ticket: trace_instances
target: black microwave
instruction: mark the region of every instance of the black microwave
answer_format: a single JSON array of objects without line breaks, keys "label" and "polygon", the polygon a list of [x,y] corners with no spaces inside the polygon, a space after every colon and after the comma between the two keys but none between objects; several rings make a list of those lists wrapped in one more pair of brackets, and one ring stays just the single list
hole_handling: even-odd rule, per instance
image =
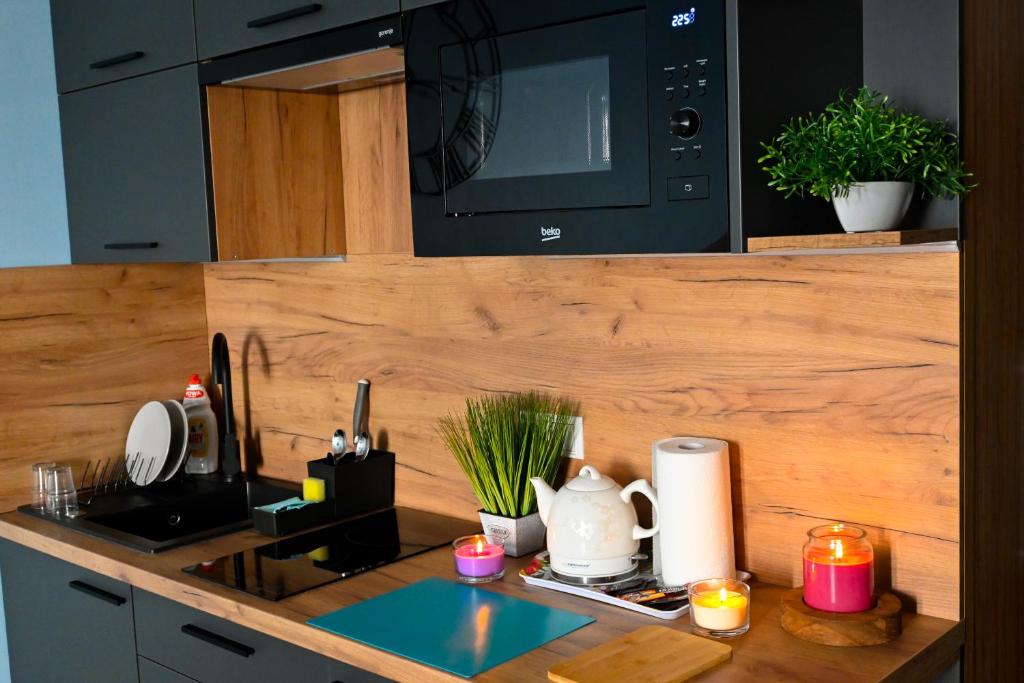
[{"label": "black microwave", "polygon": [[818,229],[834,220],[826,203],[784,201],[758,167],[759,141],[769,138],[789,117],[822,107],[842,88],[855,88],[860,84],[862,43],[859,0],[484,0],[454,0],[409,11],[404,16],[408,135],[415,253],[419,256],[534,254],[609,254],[743,251],[745,237],[782,226],[786,233]]}]

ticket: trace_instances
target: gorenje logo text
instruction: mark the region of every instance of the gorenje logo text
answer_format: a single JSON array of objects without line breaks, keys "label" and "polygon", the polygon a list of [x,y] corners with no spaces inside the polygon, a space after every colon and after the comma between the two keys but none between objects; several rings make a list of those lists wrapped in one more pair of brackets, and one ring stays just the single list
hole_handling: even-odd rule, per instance
[{"label": "gorenje logo text", "polygon": [[386,36],[393,35],[395,32],[394,28],[387,28],[389,29],[382,30],[378,32],[378,38],[382,38]]},{"label": "gorenje logo text", "polygon": [[541,226],[540,229],[542,242],[559,239],[561,234],[560,228],[552,226],[550,227]]}]

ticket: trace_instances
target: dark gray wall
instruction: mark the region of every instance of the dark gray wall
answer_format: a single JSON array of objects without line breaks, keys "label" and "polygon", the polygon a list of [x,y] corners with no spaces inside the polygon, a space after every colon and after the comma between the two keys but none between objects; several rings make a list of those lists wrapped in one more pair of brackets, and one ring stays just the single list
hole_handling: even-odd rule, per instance
[{"label": "dark gray wall", "polygon": [[[864,84],[889,95],[897,105],[930,118],[947,120],[954,129],[959,130],[959,0],[863,0],[864,68]],[[917,198],[905,223],[909,227],[954,227],[959,225],[959,200],[922,200]]]}]

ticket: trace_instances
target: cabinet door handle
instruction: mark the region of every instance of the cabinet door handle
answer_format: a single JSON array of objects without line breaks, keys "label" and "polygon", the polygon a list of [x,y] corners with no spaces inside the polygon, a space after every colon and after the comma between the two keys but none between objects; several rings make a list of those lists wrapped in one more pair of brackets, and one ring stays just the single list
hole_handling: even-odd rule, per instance
[{"label": "cabinet door handle", "polygon": [[312,3],[307,5],[302,6],[271,15],[251,20],[247,24],[247,28],[259,28],[274,24],[302,16],[318,12],[322,10],[322,4],[318,3]]},{"label": "cabinet door handle", "polygon": [[226,650],[243,657],[250,657],[255,653],[255,649],[251,647],[219,635],[199,627],[192,624],[186,624],[181,627],[181,631],[185,634]]},{"label": "cabinet door handle", "polygon": [[104,244],[104,249],[113,250],[155,249],[159,246],[159,242],[121,242],[117,243],[108,243]]},{"label": "cabinet door handle", "polygon": [[75,590],[119,607],[126,603],[127,599],[99,588],[93,586],[78,580],[69,581],[69,587]]},{"label": "cabinet door handle", "polygon": [[132,51],[95,62],[89,65],[91,69],[101,69],[142,58],[145,53],[141,51]]}]

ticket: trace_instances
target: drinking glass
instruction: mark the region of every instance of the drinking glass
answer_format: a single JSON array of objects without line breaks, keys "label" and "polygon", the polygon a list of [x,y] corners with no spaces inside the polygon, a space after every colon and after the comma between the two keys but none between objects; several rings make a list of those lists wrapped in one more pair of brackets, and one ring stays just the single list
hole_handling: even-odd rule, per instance
[{"label": "drinking glass", "polygon": [[45,509],[46,505],[47,487],[47,471],[56,466],[56,462],[33,463],[32,470],[32,492],[33,496],[31,506],[33,508],[41,511]]},{"label": "drinking glass", "polygon": [[46,512],[56,517],[76,517],[79,513],[79,508],[76,490],[71,466],[66,464],[59,464],[48,470],[47,481],[47,495]]}]

